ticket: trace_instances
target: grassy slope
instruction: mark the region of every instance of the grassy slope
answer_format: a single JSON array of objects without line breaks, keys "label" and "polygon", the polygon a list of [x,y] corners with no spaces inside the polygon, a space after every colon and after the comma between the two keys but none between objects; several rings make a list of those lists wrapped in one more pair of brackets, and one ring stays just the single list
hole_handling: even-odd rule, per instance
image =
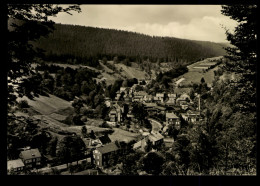
[{"label": "grassy slope", "polygon": [[[67,101],[57,97],[53,95],[49,95],[49,97],[44,96],[40,96],[35,98],[31,100],[26,97],[20,98],[18,98],[18,101],[23,100],[27,100],[30,107],[34,110],[38,112],[32,116],[36,119],[42,120],[41,125],[41,127],[46,127],[50,129],[52,131],[64,131],[75,132],[78,134],[82,133],[81,132],[81,126],[69,126],[61,122],[64,118],[65,119],[68,113],[66,110],[70,110],[73,109],[70,102]],[[96,120],[91,120],[87,122],[86,121],[86,126],[89,132],[92,130],[95,132],[99,132],[108,130],[108,129],[96,127],[100,124],[100,121]]]},{"label": "grassy slope", "polygon": [[114,133],[110,135],[109,136],[112,142],[117,141],[115,140],[128,142],[135,139],[140,135],[136,133],[133,133],[123,130],[119,128],[114,128]]},{"label": "grassy slope", "polygon": [[[214,71],[218,69],[218,66],[215,67],[204,73],[202,69],[195,69],[192,67],[199,66],[205,64],[210,64],[209,60],[207,59],[205,59],[205,60],[197,62],[193,64],[188,66],[189,72],[186,73],[179,77],[173,80],[176,81],[182,78],[184,78],[186,79],[181,82],[182,85],[188,85],[194,83],[200,83],[202,77],[206,80],[204,81],[210,85],[214,79]],[[188,93],[190,90],[190,88],[175,88],[174,91],[175,93],[180,94],[184,92]],[[210,58],[208,59],[212,59],[214,58]],[[213,61],[212,63],[214,63]]]},{"label": "grassy slope", "polygon": [[49,97],[45,96],[42,96],[36,97],[32,100],[27,98],[28,97],[18,98],[18,101],[22,99],[25,100],[27,100],[29,105],[35,110],[40,113],[45,115],[47,114],[51,114],[59,110],[64,109],[68,107],[72,107],[70,102],[67,101],[57,97],[53,95],[49,95]]}]

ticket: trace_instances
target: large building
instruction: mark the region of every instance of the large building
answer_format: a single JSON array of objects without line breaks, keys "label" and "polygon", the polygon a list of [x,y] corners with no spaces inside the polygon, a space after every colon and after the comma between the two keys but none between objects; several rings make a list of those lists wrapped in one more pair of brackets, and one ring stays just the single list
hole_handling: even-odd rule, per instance
[{"label": "large building", "polygon": [[181,114],[183,119],[186,121],[193,123],[195,123],[200,120],[200,115],[199,111],[194,111],[188,110],[187,113],[183,113]]},{"label": "large building", "polygon": [[169,125],[174,125],[176,129],[179,129],[180,127],[180,118],[173,113],[166,113],[166,123],[167,127]]},{"label": "large building", "polygon": [[23,151],[22,150],[19,156],[20,157],[27,168],[33,168],[37,167],[41,165],[41,154],[38,149],[39,148],[34,149],[27,149]]},{"label": "large building", "polygon": [[119,150],[118,146],[114,143],[110,143],[108,144],[107,144],[101,147],[95,148],[97,149],[93,151],[93,155],[94,161],[96,165],[96,166],[101,167],[103,168],[108,166],[109,156],[114,153],[115,153]]}]

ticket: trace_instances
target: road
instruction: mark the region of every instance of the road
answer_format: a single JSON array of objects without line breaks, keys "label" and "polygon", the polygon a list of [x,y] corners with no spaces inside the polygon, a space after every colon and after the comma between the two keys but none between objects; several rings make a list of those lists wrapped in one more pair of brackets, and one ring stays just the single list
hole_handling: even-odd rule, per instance
[{"label": "road", "polygon": [[[52,170],[52,168],[54,168],[60,170],[66,170],[67,168],[67,164],[64,164],[56,166],[52,167],[45,167],[40,169],[38,169],[34,171],[45,173],[51,172]],[[80,160],[79,159],[78,164],[80,164],[84,161],[86,161],[86,159],[82,159],[84,160]],[[76,160],[75,162],[73,162],[70,164],[68,165],[76,165],[77,164]]]},{"label": "road", "polygon": [[154,119],[150,118],[147,119],[151,122],[152,128],[152,130],[155,132],[159,132],[161,130],[162,126],[162,124],[158,121]]}]

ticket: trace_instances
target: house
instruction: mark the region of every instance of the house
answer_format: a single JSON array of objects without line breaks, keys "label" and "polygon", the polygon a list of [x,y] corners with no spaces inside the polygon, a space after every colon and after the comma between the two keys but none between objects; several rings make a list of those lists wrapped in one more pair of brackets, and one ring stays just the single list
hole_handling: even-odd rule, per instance
[{"label": "house", "polygon": [[155,102],[159,102],[163,103],[164,101],[165,94],[163,93],[156,93],[156,97],[155,95],[154,100]]},{"label": "house", "polygon": [[144,152],[145,152],[145,147],[147,146],[148,140],[153,143],[152,144],[152,145],[157,146],[159,146],[163,144],[163,140],[164,138],[160,133],[156,132],[151,131],[153,132],[146,134],[148,135],[145,135],[143,139],[139,140],[138,142],[134,144],[133,149],[134,150],[140,150]]},{"label": "house", "polygon": [[156,111],[157,109],[157,114],[165,114],[166,108],[161,106],[155,106]]},{"label": "house", "polygon": [[111,140],[108,135],[103,135],[101,136],[96,139],[84,138],[82,139],[85,144],[86,147],[89,148],[94,148],[101,147],[101,146],[111,142]]},{"label": "house", "polygon": [[179,98],[179,99],[184,100],[189,100],[190,101],[191,100],[189,95],[186,93],[185,93],[181,94],[181,96]]},{"label": "house", "polygon": [[175,104],[177,95],[175,94],[167,94],[168,99],[166,103],[171,104]]},{"label": "house", "polygon": [[166,125],[174,125],[178,130],[180,127],[180,120],[178,116],[177,116],[173,113],[166,113]]},{"label": "house", "polygon": [[135,95],[133,99],[132,100],[136,102],[142,102],[143,101],[143,97],[145,96],[139,95]]},{"label": "house", "polygon": [[107,97],[105,97],[104,100],[107,107],[111,107],[112,103],[112,102],[111,98]]},{"label": "house", "polygon": [[23,171],[25,166],[22,160],[21,159],[17,159],[15,160],[11,160],[7,161],[7,169],[9,173],[12,169],[14,172],[19,172]]},{"label": "house", "polygon": [[124,108],[123,104],[121,107],[119,104],[116,104],[112,106],[110,111],[109,114],[110,122],[116,122],[114,123],[118,122],[121,122],[123,120],[122,115],[124,112]]},{"label": "house", "polygon": [[117,91],[116,93],[115,100],[119,101],[118,100],[120,99],[121,95],[120,91]]},{"label": "house", "polygon": [[155,103],[144,103],[144,108],[147,110],[148,114],[156,114],[157,113],[157,109],[156,108],[157,104]]},{"label": "house", "polygon": [[152,143],[154,145],[161,145],[163,142],[164,137],[158,132],[153,132],[153,130],[149,136],[148,134],[148,138]]},{"label": "house", "polygon": [[134,92],[134,96],[133,101],[142,102],[143,101],[145,96],[147,96],[147,93],[144,91],[137,91],[139,92]]},{"label": "house", "polygon": [[31,168],[33,168],[41,165],[41,154],[38,149],[38,148],[34,149],[30,149],[22,151],[21,152],[19,156],[22,160],[26,167]]},{"label": "house", "polygon": [[110,143],[108,144],[107,144],[101,147],[95,148],[97,149],[93,151],[93,155],[94,161],[96,165],[97,166],[101,168],[107,167],[108,166],[109,156],[114,153],[115,153],[119,150],[118,146],[114,143]]},{"label": "house", "polygon": [[134,115],[132,113],[133,108],[130,104],[129,107],[129,109],[127,114],[127,118],[134,118]]},{"label": "house", "polygon": [[189,107],[189,105],[187,104],[182,104],[181,107],[183,110],[187,110]]},{"label": "house", "polygon": [[116,109],[112,109],[111,111],[110,109],[109,116],[111,122],[116,122],[117,120],[117,113]]},{"label": "house", "polygon": [[128,97],[128,99],[131,94],[129,94],[130,90],[130,88],[128,87],[120,87],[120,91],[119,89],[120,95],[119,94],[117,98],[119,98],[116,100],[119,100],[120,96],[124,95],[123,96],[124,100]]},{"label": "house", "polygon": [[120,93],[125,92],[126,94],[127,87],[120,87],[119,93],[120,91]]},{"label": "house", "polygon": [[145,95],[143,99],[145,102],[152,102],[153,100],[153,96],[151,95]]},{"label": "house", "polygon": [[127,102],[131,102],[132,100],[130,96],[128,95],[127,94],[124,98],[124,101]]},{"label": "house", "polygon": [[146,138],[144,138],[138,141],[138,142],[133,145],[133,150],[140,150],[144,152],[145,152],[145,148],[147,145],[147,140],[149,139]]},{"label": "house", "polygon": [[185,113],[182,113],[181,115],[184,120],[189,122],[194,123],[200,120],[200,116],[199,111],[193,111],[189,110]]}]

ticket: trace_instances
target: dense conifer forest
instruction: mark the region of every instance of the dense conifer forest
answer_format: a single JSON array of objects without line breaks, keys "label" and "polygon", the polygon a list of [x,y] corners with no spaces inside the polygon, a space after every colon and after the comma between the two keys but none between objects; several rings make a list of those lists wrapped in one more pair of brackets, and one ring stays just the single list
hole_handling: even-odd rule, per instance
[{"label": "dense conifer forest", "polygon": [[96,66],[98,59],[106,58],[108,60],[113,60],[122,61],[126,59],[132,62],[141,62],[145,61],[156,62],[172,62],[184,65],[189,64],[203,58],[225,55],[224,44],[209,42],[188,40],[169,37],[156,37],[132,32],[110,29],[89,27],[70,25],[54,24],[55,29],[47,38],[42,37],[34,44],[39,47],[46,50],[46,61],[57,61],[72,64],[83,64],[92,66]]}]

